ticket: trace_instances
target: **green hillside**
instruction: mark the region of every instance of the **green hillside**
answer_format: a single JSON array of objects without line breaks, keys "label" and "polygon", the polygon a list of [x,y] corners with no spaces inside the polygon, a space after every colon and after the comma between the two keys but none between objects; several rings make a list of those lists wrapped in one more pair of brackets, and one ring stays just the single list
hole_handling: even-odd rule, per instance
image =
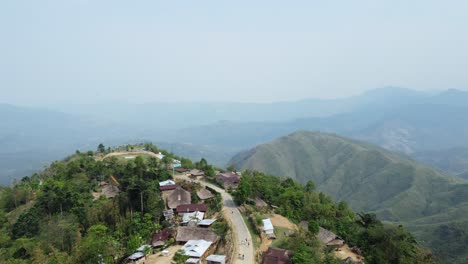
[{"label": "green hillside", "polygon": [[[258,170],[274,175],[294,178],[305,184],[310,179],[317,183],[317,188],[337,200],[346,200],[355,211],[367,211],[374,212],[381,218],[388,221],[404,223],[426,244],[432,246],[437,253],[439,242],[445,237],[436,235],[438,226],[468,220],[468,182],[445,174],[432,168],[377,147],[330,134],[303,131],[292,134],[267,144],[261,145],[249,151],[241,153],[234,157],[230,162],[238,169]],[[461,255],[465,254],[457,251],[452,254]],[[445,252],[448,256],[453,253]]]}]

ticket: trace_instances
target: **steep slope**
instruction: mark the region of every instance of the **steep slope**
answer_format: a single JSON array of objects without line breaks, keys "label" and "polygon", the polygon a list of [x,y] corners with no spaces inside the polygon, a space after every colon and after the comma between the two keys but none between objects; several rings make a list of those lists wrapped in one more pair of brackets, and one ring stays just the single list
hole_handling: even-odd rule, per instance
[{"label": "steep slope", "polygon": [[[283,177],[292,177],[304,183],[311,179],[316,183],[317,189],[331,196],[337,200],[344,200],[356,211],[368,211],[376,213],[382,219],[396,223],[404,224],[424,245],[428,246],[450,263],[463,263],[468,253],[468,241],[459,235],[468,232],[468,181],[448,175],[405,157],[375,146],[330,134],[302,131],[256,147],[233,157],[230,163],[239,169],[256,170]],[[458,241],[452,246],[446,246],[453,241]]]},{"label": "steep slope", "polygon": [[385,150],[381,148],[329,134],[309,132],[298,132],[267,144],[261,145],[247,152],[240,153],[231,160],[231,164],[240,169],[249,169],[262,171],[274,175],[294,178],[304,183],[309,180],[313,180],[317,185],[318,189],[330,195],[337,200],[346,200],[356,211],[374,211],[384,219],[392,221],[410,221],[418,218],[431,216],[447,211],[451,207],[468,202],[468,197],[459,196],[459,192],[464,189],[466,182]]}]

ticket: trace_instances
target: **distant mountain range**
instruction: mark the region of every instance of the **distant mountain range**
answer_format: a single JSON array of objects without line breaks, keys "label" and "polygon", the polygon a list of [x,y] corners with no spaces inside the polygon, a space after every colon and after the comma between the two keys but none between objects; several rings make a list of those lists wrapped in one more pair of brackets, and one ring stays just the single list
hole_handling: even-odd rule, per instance
[{"label": "distant mountain range", "polygon": [[[49,106],[48,109],[0,105],[0,170],[0,183],[9,183],[11,179],[28,175],[35,170],[42,168],[45,164],[77,149],[84,150],[93,149],[101,142],[108,146],[147,141],[158,143],[177,154],[196,160],[204,157],[222,168],[235,153],[299,130],[311,130],[335,133],[352,138],[367,141],[397,152],[401,152],[451,173],[463,176],[467,173],[468,161],[460,153],[468,149],[468,98],[468,92],[449,90],[435,94],[420,92],[401,88],[387,87],[370,91],[354,97],[330,100],[309,99],[293,102],[282,102],[266,104],[215,102],[156,103],[135,105],[129,104],[73,105]],[[456,162],[443,159],[452,156],[456,157]]]},{"label": "distant mountain range", "polygon": [[[305,130],[329,132],[372,143],[393,151],[404,153],[423,162],[453,174],[462,175],[467,172],[468,160],[460,152],[468,152],[468,96],[468,92],[450,90],[434,95],[429,95],[397,88],[393,94],[391,87],[366,93],[361,97],[353,98],[361,103],[360,107],[356,107],[353,111],[337,114],[332,116],[303,118],[286,121],[266,122],[241,122],[225,121],[207,125],[178,130],[173,132],[165,138],[170,141],[189,142],[196,145],[211,145],[231,151],[250,148],[256,145],[299,130]],[[457,161],[451,163],[450,168],[438,160],[454,155],[457,157]]]},{"label": "distant mountain range", "polygon": [[[301,131],[237,154],[230,162],[239,170],[258,170],[272,175],[295,178],[305,184],[309,179],[316,183],[318,190],[330,195],[336,200],[346,200],[355,211],[375,212],[382,219],[407,225],[424,244],[433,248],[435,252],[454,263],[464,263],[468,254],[466,239],[456,242],[465,245],[464,250],[447,249],[444,245],[451,243],[455,232],[468,232],[468,182],[421,164],[404,156],[396,154],[379,147],[331,134]],[[455,228],[451,225],[461,223],[463,227]],[[445,237],[438,234],[444,230],[448,233]]]}]

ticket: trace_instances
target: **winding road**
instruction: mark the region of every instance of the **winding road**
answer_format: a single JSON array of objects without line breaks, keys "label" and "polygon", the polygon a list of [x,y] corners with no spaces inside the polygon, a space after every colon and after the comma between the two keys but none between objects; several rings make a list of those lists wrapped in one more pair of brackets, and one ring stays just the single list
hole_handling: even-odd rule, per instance
[{"label": "winding road", "polygon": [[[191,179],[184,175],[175,175],[175,178],[190,181],[194,181],[199,183],[203,186],[207,186],[213,189],[221,194],[223,201],[223,213],[225,218],[230,222],[235,243],[233,246],[234,250],[232,257],[231,263],[247,264],[251,264],[255,263],[255,257],[253,244],[251,235],[243,219],[241,214],[235,204],[231,195],[224,190],[212,184],[205,182]],[[239,256],[243,255],[243,257]]]}]

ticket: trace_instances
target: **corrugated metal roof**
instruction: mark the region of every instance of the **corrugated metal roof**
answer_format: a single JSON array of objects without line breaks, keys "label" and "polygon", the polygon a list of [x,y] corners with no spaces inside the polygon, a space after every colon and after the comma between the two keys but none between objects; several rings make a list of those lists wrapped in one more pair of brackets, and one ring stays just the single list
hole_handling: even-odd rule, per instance
[{"label": "corrugated metal roof", "polygon": [[206,225],[208,226],[212,224],[217,220],[215,219],[205,219],[203,220],[199,222],[198,221],[198,225]]},{"label": "corrugated metal roof", "polygon": [[209,261],[224,262],[226,260],[226,256],[222,255],[211,255],[207,257],[206,260]]},{"label": "corrugated metal roof", "polygon": [[181,248],[185,251],[185,255],[192,257],[201,257],[208,249],[211,246],[212,242],[203,240],[190,240]]},{"label": "corrugated metal roof", "polygon": [[263,230],[265,231],[270,230],[274,230],[274,228],[270,219],[265,219],[261,220],[263,221]]}]

